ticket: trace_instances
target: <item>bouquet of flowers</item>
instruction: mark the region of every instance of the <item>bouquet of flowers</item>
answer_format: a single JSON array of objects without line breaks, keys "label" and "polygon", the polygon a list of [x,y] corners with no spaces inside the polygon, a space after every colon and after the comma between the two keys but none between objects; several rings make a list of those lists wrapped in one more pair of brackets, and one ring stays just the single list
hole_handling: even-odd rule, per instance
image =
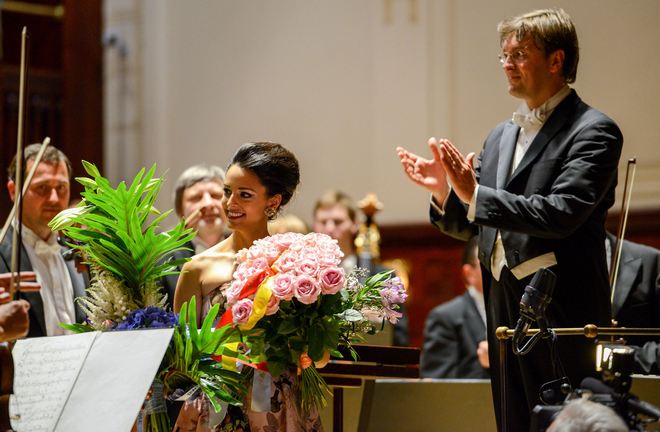
[{"label": "bouquet of flowers", "polygon": [[[99,330],[130,330],[144,328],[174,327],[174,335],[153,385],[144,429],[157,430],[171,430],[165,409],[164,397],[179,390],[196,385],[206,394],[216,410],[220,409],[220,401],[240,405],[245,389],[239,373],[223,369],[221,364],[212,361],[212,357],[226,355],[236,358],[245,358],[237,350],[241,335],[233,328],[213,330],[213,324],[219,312],[219,305],[212,308],[199,329],[197,325],[196,308],[193,297],[189,305],[183,305],[179,316],[163,309],[167,299],[157,283],[165,274],[174,274],[176,265],[182,264],[184,260],[168,261],[167,257],[191,239],[194,233],[181,222],[170,231],[157,232],[158,225],[169,213],[159,213],[153,205],[163,180],[155,177],[155,164],[147,173],[143,168],[128,187],[123,181],[114,189],[93,164],[83,161],[84,167],[91,178],[77,178],[85,188],[82,201],[74,208],[62,211],[50,223],[51,229],[63,232],[70,240],[69,244],[78,251],[90,268],[91,280],[86,296],[78,299],[87,316],[86,324],[61,324],[66,328],[75,332]],[[152,214],[157,216],[152,221],[147,220]]]},{"label": "bouquet of flowers", "polygon": [[249,338],[251,359],[265,361],[270,374],[276,376],[293,367],[301,374],[301,404],[304,411],[326,405],[326,394],[329,388],[317,370],[328,362],[330,355],[341,358],[338,345],[350,346],[361,334],[374,331],[386,320],[395,323],[401,315],[397,310],[407,297],[399,278],[392,278],[392,271],[380,273],[360,282],[366,271],[362,270],[347,275],[339,265],[343,255],[336,242],[327,235],[314,233],[306,234],[287,233],[274,235],[257,241],[248,249],[241,250],[237,255],[237,266],[231,286],[226,290],[227,310],[217,326],[234,326],[241,330],[256,328],[262,330]]}]

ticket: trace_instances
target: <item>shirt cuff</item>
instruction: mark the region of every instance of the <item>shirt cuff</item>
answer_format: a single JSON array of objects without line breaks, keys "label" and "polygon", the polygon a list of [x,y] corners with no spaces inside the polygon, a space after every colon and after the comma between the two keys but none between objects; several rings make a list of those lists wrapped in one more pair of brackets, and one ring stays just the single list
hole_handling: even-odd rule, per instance
[{"label": "shirt cuff", "polygon": [[479,186],[477,184],[474,190],[472,198],[469,204],[467,216],[468,221],[470,222],[474,222],[476,214],[476,203]]},{"label": "shirt cuff", "polygon": [[438,214],[443,217],[445,212],[444,209],[446,206],[447,200],[448,200],[452,190],[450,185],[447,195],[445,199],[442,203],[438,203],[434,196],[431,193],[430,199],[430,203],[431,207],[435,209]]}]

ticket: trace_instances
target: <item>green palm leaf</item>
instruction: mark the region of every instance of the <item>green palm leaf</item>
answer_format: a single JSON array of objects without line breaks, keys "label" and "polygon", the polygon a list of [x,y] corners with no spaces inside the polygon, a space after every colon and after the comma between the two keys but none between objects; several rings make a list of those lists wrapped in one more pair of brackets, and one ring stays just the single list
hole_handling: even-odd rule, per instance
[{"label": "green palm leaf", "polygon": [[83,199],[77,208],[66,210],[55,217],[50,223],[51,229],[63,231],[72,241],[71,245],[79,250],[86,261],[101,271],[107,271],[124,284],[132,297],[126,300],[133,301],[140,307],[151,306],[144,301],[155,298],[158,304],[163,297],[154,291],[160,278],[173,272],[173,266],[182,262],[163,264],[163,260],[174,251],[182,248],[195,235],[191,229],[186,229],[182,221],[170,231],[159,233],[157,227],[172,211],[162,213],[153,207],[163,182],[162,178],[155,177],[156,165],[138,172],[128,186],[126,182],[120,182],[115,189],[94,164],[83,161],[83,166],[90,177],[77,178],[78,182],[84,186]]}]

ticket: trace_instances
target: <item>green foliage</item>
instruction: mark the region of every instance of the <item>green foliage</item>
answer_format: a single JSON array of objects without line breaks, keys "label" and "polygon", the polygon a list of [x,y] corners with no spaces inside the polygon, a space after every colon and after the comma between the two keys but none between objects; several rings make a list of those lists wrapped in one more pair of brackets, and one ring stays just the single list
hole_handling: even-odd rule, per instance
[{"label": "green foliage", "polygon": [[235,358],[245,358],[232,347],[241,340],[241,335],[237,329],[228,326],[218,329],[214,329],[213,324],[219,312],[219,305],[214,305],[205,318],[200,329],[197,325],[195,296],[189,302],[182,305],[179,316],[179,324],[175,329],[172,344],[166,355],[159,377],[164,383],[166,392],[176,388],[188,388],[195,384],[200,386],[203,392],[208,396],[216,411],[220,410],[220,400],[236,405],[240,405],[247,389],[240,373],[225,369],[212,357],[225,355]]},{"label": "green foliage", "polygon": [[91,177],[83,177],[75,179],[86,188],[81,195],[83,199],[77,207],[61,212],[49,224],[53,230],[62,230],[72,241],[71,246],[79,250],[87,262],[111,273],[126,286],[139,307],[148,306],[141,301],[143,287],[155,286],[155,282],[165,275],[173,273],[175,266],[182,264],[185,260],[164,261],[173,251],[184,249],[185,244],[194,236],[193,230],[185,228],[183,221],[170,231],[157,233],[158,226],[171,211],[161,213],[153,206],[163,181],[163,178],[154,177],[156,168],[155,163],[146,173],[144,168],[139,171],[129,186],[123,180],[115,189],[100,173],[96,166],[83,160],[83,167]]},{"label": "green foliage", "polygon": [[86,324],[81,324],[75,323],[71,324],[65,323],[59,323],[59,326],[74,333],[83,333],[92,331],[96,330],[92,327]]}]

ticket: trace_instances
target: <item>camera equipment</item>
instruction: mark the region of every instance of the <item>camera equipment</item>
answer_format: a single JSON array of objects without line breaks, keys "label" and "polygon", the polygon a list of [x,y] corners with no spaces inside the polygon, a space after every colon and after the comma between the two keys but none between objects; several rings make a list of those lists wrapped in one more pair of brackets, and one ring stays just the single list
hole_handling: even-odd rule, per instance
[{"label": "camera equipment", "polygon": [[[585,397],[592,401],[606,406],[614,410],[626,423],[629,429],[633,431],[645,431],[644,424],[658,421],[660,417],[660,408],[638,399],[635,395],[628,392],[632,381],[630,376],[632,368],[631,364],[634,351],[632,347],[621,345],[605,347],[603,358],[599,361],[602,369],[603,381],[588,376],[582,380],[580,388],[569,394],[562,405],[538,405],[533,409],[530,431],[545,431],[565,404],[576,398]],[[556,391],[558,382],[553,381],[543,386],[548,386],[551,391]]]},{"label": "camera equipment", "polygon": [[599,395],[610,396],[614,402],[618,412],[626,419],[626,417],[636,418],[638,413],[655,420],[660,419],[660,409],[651,404],[640,400],[634,395],[630,393],[618,393],[612,388],[601,381],[591,377],[585,377],[581,383],[581,389],[590,391],[595,395]]}]

